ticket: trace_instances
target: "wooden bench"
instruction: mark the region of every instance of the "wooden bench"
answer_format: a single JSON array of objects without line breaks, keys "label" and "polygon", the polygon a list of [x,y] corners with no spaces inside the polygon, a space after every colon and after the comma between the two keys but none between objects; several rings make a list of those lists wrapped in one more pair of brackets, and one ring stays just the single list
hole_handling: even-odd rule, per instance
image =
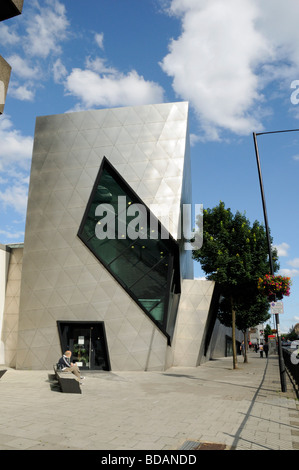
[{"label": "wooden bench", "polygon": [[63,393],[77,393],[81,394],[82,393],[81,389],[80,384],[76,378],[72,373],[63,371],[57,370],[56,366],[53,366],[56,380],[58,381],[60,388]]},{"label": "wooden bench", "polygon": [[0,370],[0,378],[4,375],[7,370],[6,369],[4,370]]}]

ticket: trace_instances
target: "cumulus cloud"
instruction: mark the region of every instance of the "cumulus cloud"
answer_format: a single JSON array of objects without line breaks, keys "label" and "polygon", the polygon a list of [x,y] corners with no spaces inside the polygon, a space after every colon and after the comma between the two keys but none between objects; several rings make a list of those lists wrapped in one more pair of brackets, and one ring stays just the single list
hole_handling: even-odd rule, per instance
[{"label": "cumulus cloud", "polygon": [[13,70],[13,73],[17,75],[22,78],[29,79],[37,79],[39,76],[40,70],[39,72],[39,67],[35,66],[32,66],[29,61],[25,58],[22,58],[20,55],[14,54],[7,58],[8,63],[12,66]]},{"label": "cumulus cloud", "polygon": [[61,52],[60,45],[61,41],[66,38],[69,24],[66,15],[65,6],[57,0],[45,0],[41,6],[38,1],[36,3],[37,13],[31,13],[27,18],[26,36],[24,44],[24,48],[27,54],[33,56],[37,56],[45,59],[51,52],[56,54]]},{"label": "cumulus cloud", "polygon": [[18,241],[23,242],[24,238],[24,231],[16,231],[0,230],[0,234],[2,243],[6,244],[7,243],[16,243],[16,241]]},{"label": "cumulus cloud", "polygon": [[289,84],[293,74],[299,70],[299,31],[297,21],[299,13],[299,4],[294,0],[288,0],[283,4],[278,0],[271,1],[271,6],[262,0],[178,0],[170,0],[168,12],[181,19],[182,29],[180,36],[169,43],[169,52],[160,63],[163,71],[172,78],[173,89],[181,99],[189,100],[197,115],[201,128],[210,139],[218,139],[222,130],[228,130],[241,135],[262,129],[262,117],[271,111],[262,108],[264,88],[272,81],[279,80]]},{"label": "cumulus cloud", "polygon": [[267,55],[268,48],[260,34],[256,31],[254,25],[259,12],[251,0],[228,0],[196,1],[190,0],[178,1],[172,1],[172,12],[182,17],[182,34],[178,39],[172,40],[169,46],[169,53],[163,60],[161,64],[163,71],[173,78],[173,87],[176,93],[191,102],[205,130],[216,137],[218,128],[225,128],[241,134],[248,132],[249,128],[256,128],[260,127],[256,118],[249,114],[249,110],[257,100],[262,99],[258,85],[258,81],[253,69],[261,59]]},{"label": "cumulus cloud", "polygon": [[0,121],[0,169],[8,168],[12,165],[17,163],[23,167],[28,167],[31,161],[33,142],[33,138],[29,136],[25,136],[19,131],[16,128],[15,130],[12,122],[8,116],[3,115]]},{"label": "cumulus cloud", "polygon": [[35,96],[35,92],[31,89],[29,84],[26,84],[18,86],[17,84],[12,83],[10,86],[9,91],[9,95],[13,97],[22,101],[33,101]]},{"label": "cumulus cloud", "polygon": [[58,58],[53,65],[53,75],[55,83],[61,83],[67,75],[67,70],[60,58]]},{"label": "cumulus cloud", "polygon": [[19,215],[25,218],[27,203],[27,198],[29,179],[29,172],[32,153],[33,141],[32,137],[26,136],[14,128],[13,124],[8,116],[3,115],[0,121],[0,169],[1,173],[0,188],[0,204],[1,212],[11,208]]},{"label": "cumulus cloud", "polygon": [[284,242],[282,243],[273,247],[277,249],[278,256],[288,256],[288,249],[291,247],[286,243]]},{"label": "cumulus cloud", "polygon": [[101,48],[99,49],[104,49],[103,40],[104,42],[104,34],[102,33],[96,33],[95,36],[95,40],[96,44]]},{"label": "cumulus cloud", "polygon": [[[135,71],[133,70],[126,74],[121,73],[114,69],[102,74],[98,73],[95,70],[75,68],[66,79],[65,84],[66,92],[80,99],[86,107],[101,106],[111,107],[116,106],[131,106],[143,104],[157,103],[163,101],[163,89],[157,84],[151,81],[147,81]],[[98,62],[97,64],[98,68],[104,62]]]},{"label": "cumulus cloud", "polygon": [[298,276],[299,274],[299,270],[297,269],[293,269],[283,268],[285,269],[280,269],[279,273],[284,276],[291,277]]},{"label": "cumulus cloud", "polygon": [[[289,78],[295,71],[297,74],[299,67],[299,32],[298,25],[299,5],[296,0],[285,0],[282,4],[280,0],[271,0],[271,6],[262,0],[254,0],[260,10],[260,14],[256,26],[262,33],[265,39],[268,40],[272,48],[272,59],[275,70],[281,70],[282,75],[287,75]],[[280,60],[285,63],[276,62]]]},{"label": "cumulus cloud", "polygon": [[2,23],[0,25],[0,30],[1,44],[4,45],[13,45],[17,44],[19,40],[19,36],[15,30],[14,30],[12,25],[7,26],[9,25]]},{"label": "cumulus cloud", "polygon": [[0,203],[5,210],[7,207],[12,208],[16,212],[24,217],[26,213],[28,192],[28,185],[22,184],[17,182],[9,186],[4,189],[4,191],[0,191]]},{"label": "cumulus cloud", "polygon": [[12,80],[8,92],[10,96],[23,101],[34,101],[36,88],[40,86],[41,81],[49,78],[49,69],[45,64],[45,59],[55,61],[52,70],[55,83],[60,83],[67,73],[59,56],[62,52],[61,45],[64,40],[68,37],[68,30],[69,24],[66,15],[65,6],[58,0],[46,0],[42,2],[39,0],[33,0],[22,15],[23,21],[19,28],[20,32],[16,33],[12,28],[11,32],[0,24],[1,43],[7,46],[13,46],[18,43],[19,44],[18,53],[14,53],[7,57],[7,61],[12,67]]},{"label": "cumulus cloud", "polygon": [[295,268],[299,268],[299,258],[295,258],[292,260],[288,261],[288,264],[293,267]]}]

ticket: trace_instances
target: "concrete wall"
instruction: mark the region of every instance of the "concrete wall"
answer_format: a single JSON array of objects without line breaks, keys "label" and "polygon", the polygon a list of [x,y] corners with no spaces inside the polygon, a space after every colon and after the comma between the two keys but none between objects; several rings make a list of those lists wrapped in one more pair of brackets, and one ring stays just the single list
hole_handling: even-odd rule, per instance
[{"label": "concrete wall", "polygon": [[[214,326],[212,335],[206,355],[202,355],[201,358],[200,363],[204,363],[208,360],[215,359],[226,356],[226,338],[232,338],[232,328],[224,326],[220,323],[217,318]],[[242,332],[236,329],[236,341],[240,343],[242,342],[244,338]],[[237,349],[237,355],[239,352]]]},{"label": "concrete wall", "polygon": [[4,58],[0,55],[0,114],[3,114],[4,110],[4,106],[5,104],[8,87],[10,79],[11,71],[11,66],[6,62]]},{"label": "concrete wall", "polygon": [[[18,333],[19,307],[22,266],[23,250],[23,246],[15,246],[12,245],[4,250],[0,248],[0,260],[1,292],[0,297],[1,301],[0,314],[2,309],[0,336],[1,340],[1,354],[0,363],[4,364],[10,367],[16,367],[16,356]],[[3,298],[3,292],[5,292],[5,298]]]},{"label": "concrete wall", "polygon": [[4,311],[6,291],[7,278],[9,262],[10,254],[10,250],[6,247],[0,244],[0,364],[5,364],[4,343],[3,333]]},{"label": "concrete wall", "polygon": [[199,357],[202,344],[204,337],[205,327],[210,311],[211,302],[214,290],[214,282],[211,281],[189,280],[184,279],[182,285],[182,290],[173,345],[174,349],[173,365],[178,366],[187,366],[194,367],[199,364]]}]

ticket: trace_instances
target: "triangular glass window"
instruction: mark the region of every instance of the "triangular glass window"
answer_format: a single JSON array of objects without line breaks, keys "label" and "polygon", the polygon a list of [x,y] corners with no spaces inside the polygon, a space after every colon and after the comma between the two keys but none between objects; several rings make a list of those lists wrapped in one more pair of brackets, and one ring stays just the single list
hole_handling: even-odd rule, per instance
[{"label": "triangular glass window", "polygon": [[177,243],[160,223],[137,195],[105,157],[103,161],[94,185],[78,234],[82,241],[109,271],[134,300],[170,340],[173,336],[180,290],[179,247]]}]

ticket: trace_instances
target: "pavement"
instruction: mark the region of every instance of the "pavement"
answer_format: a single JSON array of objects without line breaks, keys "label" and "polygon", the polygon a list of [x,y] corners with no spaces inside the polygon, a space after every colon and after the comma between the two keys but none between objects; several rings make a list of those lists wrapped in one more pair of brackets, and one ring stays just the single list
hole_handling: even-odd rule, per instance
[{"label": "pavement", "polygon": [[53,371],[28,371],[9,369],[0,380],[0,450],[62,450],[135,451],[139,450],[156,451],[217,450],[299,450],[299,403],[292,383],[286,374],[287,392],[281,392],[278,357],[274,355],[262,358],[250,351],[248,363],[244,363],[242,357],[238,356],[238,369],[233,369],[231,357],[212,360],[196,368],[184,367],[174,367],[164,371],[138,372],[117,372],[91,371],[86,373],[81,395],[61,393],[50,380]]}]

